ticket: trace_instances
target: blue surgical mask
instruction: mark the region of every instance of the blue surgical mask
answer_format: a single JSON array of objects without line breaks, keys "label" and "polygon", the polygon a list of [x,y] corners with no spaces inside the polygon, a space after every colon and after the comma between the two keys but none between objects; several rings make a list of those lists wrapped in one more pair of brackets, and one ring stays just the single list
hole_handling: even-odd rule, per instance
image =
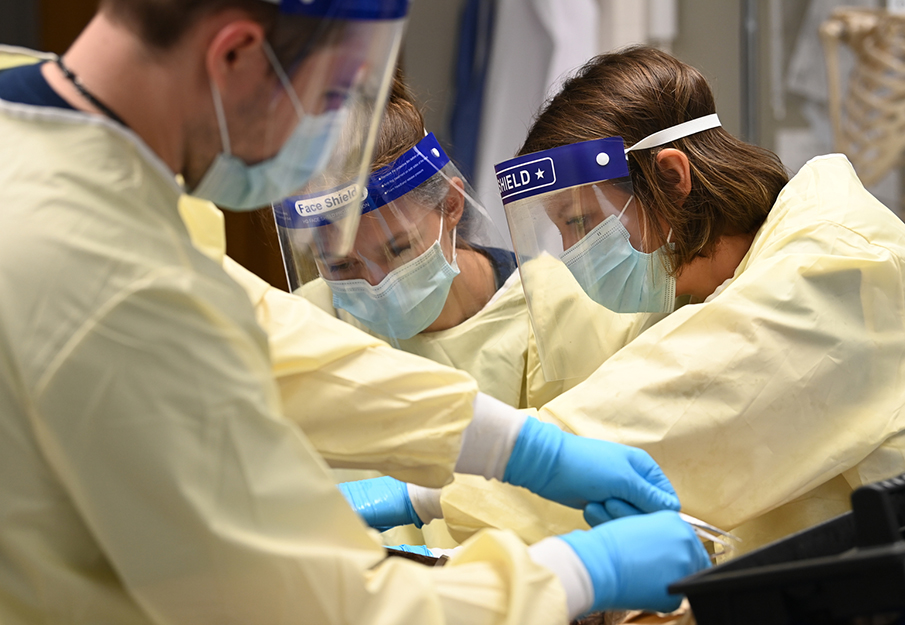
[{"label": "blue surgical mask", "polygon": [[446,302],[452,282],[459,272],[455,256],[455,229],[453,235],[453,260],[451,265],[445,258],[439,239],[420,256],[389,272],[381,282],[375,286],[362,279],[333,281],[325,280],[332,290],[334,307],[347,311],[365,326],[379,335],[399,339],[408,339],[420,333],[438,318]]},{"label": "blue surgical mask", "polygon": [[673,312],[675,304],[676,279],[668,271],[669,265],[667,253],[668,243],[652,253],[640,252],[631,245],[629,233],[621,222],[620,216],[610,215],[577,243],[562,254],[561,258],[586,293],[596,302],[615,312],[624,313],[649,312]]},{"label": "blue surgical mask", "polygon": [[229,136],[221,96],[216,84],[210,83],[221,139],[222,149],[191,194],[209,200],[222,207],[238,211],[252,210],[268,205],[299,190],[314,175],[325,167],[346,117],[334,109],[318,115],[306,115],[289,81],[269,47],[265,42],[264,49],[283,85],[297,114],[299,121],[292,133],[275,156],[257,164],[249,165],[231,153]]}]

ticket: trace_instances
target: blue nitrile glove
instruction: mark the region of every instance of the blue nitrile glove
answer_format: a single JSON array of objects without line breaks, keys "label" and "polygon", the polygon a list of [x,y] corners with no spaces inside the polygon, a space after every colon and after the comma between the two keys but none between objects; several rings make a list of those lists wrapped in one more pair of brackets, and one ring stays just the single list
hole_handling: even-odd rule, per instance
[{"label": "blue nitrile glove", "polygon": [[435,557],[429,548],[423,545],[397,545],[385,547],[388,549],[409,553],[413,553],[431,557]]},{"label": "blue nitrile glove", "polygon": [[390,477],[379,477],[364,480],[340,483],[339,488],[351,506],[365,521],[370,527],[383,531],[392,527],[413,524],[420,528],[423,524],[411,503],[406,483]]},{"label": "blue nitrile glove", "polygon": [[595,516],[584,515],[590,524],[629,514],[646,513],[662,510],[680,510],[680,504],[674,489],[660,468],[646,452],[640,449],[606,441],[581,437],[564,432],[554,425],[528,418],[520,431],[504,473],[503,481],[522,486],[547,499],[575,508],[582,509],[593,503],[602,504],[591,508]]},{"label": "blue nitrile glove", "polygon": [[681,602],[681,595],[668,595],[667,588],[669,584],[709,566],[709,558],[691,526],[680,519],[677,513],[670,511],[661,512],[618,519],[587,531],[576,531],[560,536],[578,555],[588,572],[594,589],[594,601],[591,611],[615,609],[641,609],[669,612],[678,608]]},{"label": "blue nitrile glove", "polygon": [[619,518],[639,514],[643,514],[643,512],[634,506],[619,499],[610,499],[602,503],[591,503],[585,507],[583,515],[587,523],[592,527]]}]

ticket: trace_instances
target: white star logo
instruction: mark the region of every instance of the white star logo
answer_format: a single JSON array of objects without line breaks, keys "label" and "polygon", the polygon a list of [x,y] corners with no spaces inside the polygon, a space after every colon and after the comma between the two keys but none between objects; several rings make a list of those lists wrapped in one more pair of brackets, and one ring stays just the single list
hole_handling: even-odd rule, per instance
[{"label": "white star logo", "polygon": [[539,180],[544,178],[544,172],[543,170],[539,168],[536,173],[537,179]]}]

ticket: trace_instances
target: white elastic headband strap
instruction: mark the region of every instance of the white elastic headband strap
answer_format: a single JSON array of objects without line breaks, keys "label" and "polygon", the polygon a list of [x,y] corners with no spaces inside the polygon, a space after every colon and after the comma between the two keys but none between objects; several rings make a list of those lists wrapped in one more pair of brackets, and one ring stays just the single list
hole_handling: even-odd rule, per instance
[{"label": "white elastic headband strap", "polygon": [[716,113],[688,121],[654,133],[646,137],[632,146],[624,150],[626,154],[631,151],[645,149],[655,147],[707,130],[721,126],[721,123]]}]

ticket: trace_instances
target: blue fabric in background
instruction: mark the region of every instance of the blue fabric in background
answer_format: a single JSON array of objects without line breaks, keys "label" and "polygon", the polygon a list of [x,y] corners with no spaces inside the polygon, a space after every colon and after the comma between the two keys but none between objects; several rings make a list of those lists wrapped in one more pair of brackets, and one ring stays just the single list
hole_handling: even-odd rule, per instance
[{"label": "blue fabric in background", "polygon": [[455,72],[455,97],[449,123],[450,129],[451,156],[466,179],[472,179],[475,172],[485,86],[492,46],[494,18],[496,10],[496,0],[467,0],[462,12],[459,35],[458,54]]}]

